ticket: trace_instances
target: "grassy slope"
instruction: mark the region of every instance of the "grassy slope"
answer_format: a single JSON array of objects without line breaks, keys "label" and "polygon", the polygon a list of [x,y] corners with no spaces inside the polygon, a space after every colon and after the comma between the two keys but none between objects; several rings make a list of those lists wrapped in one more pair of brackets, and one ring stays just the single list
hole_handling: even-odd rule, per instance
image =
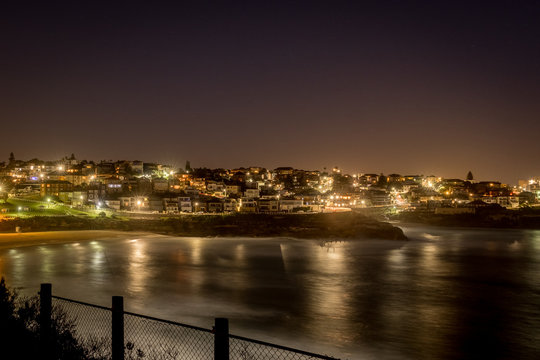
[{"label": "grassy slope", "polygon": [[55,202],[47,203],[47,202],[30,199],[14,198],[10,198],[4,203],[0,203],[0,208],[4,208],[7,209],[7,213],[2,213],[2,215],[19,217],[40,216],[55,216],[64,215],[95,216],[95,214],[91,212],[87,212],[71,208],[60,203],[53,203]]}]

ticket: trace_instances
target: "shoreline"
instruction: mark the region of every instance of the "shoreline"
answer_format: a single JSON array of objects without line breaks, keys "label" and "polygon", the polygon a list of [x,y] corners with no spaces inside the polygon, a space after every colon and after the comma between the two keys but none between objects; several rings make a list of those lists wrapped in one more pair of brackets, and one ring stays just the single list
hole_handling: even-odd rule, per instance
[{"label": "shoreline", "polygon": [[44,231],[17,233],[0,233],[0,250],[31,246],[45,245],[64,244],[82,241],[100,240],[105,239],[125,237],[126,234],[132,234],[136,236],[152,234],[151,233],[141,232],[136,232],[116,230],[61,230],[57,231]]},{"label": "shoreline", "polygon": [[[327,238],[320,238],[316,237],[310,238],[305,237],[279,236],[260,236],[234,235],[212,236],[186,235],[167,233],[162,233],[147,231],[115,230],[55,230],[51,231],[40,231],[17,233],[0,233],[0,251],[8,249],[13,249],[23,247],[28,247],[44,245],[57,245],[75,243],[86,241],[95,241],[110,240],[126,238],[129,233],[135,237],[148,236],[166,237],[214,239],[214,238],[231,239],[245,238],[260,239],[274,239],[279,238],[293,240],[307,240],[331,242],[335,241],[370,240],[365,238],[360,238],[356,239],[343,237]],[[384,240],[395,241],[389,239],[371,239],[374,240]]]},{"label": "shoreline", "polygon": [[164,217],[157,219],[128,219],[108,218],[88,219],[76,217],[37,217],[4,221],[0,222],[0,232],[11,233],[18,226],[24,234],[35,231],[82,230],[94,230],[135,232],[187,237],[287,237],[308,239],[363,238],[398,240],[408,240],[401,229],[388,223],[379,221],[362,215],[350,213],[332,214],[294,215],[284,216],[280,215],[242,214],[210,217],[206,216],[194,216]]}]

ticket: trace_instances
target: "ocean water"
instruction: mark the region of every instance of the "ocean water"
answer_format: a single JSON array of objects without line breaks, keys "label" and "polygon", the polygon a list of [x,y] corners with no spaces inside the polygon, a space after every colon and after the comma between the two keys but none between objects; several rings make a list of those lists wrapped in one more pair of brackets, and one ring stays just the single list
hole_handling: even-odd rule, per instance
[{"label": "ocean water", "polygon": [[540,231],[417,227],[403,227],[409,241],[364,240],[330,241],[277,238],[179,238],[154,235],[108,239],[0,250],[0,272],[10,285],[24,294],[36,294],[41,282],[52,282],[54,294],[87,302],[110,306],[112,295],[124,295],[126,310],[204,327],[211,328],[215,317],[229,317],[231,333],[348,359],[540,359]]}]

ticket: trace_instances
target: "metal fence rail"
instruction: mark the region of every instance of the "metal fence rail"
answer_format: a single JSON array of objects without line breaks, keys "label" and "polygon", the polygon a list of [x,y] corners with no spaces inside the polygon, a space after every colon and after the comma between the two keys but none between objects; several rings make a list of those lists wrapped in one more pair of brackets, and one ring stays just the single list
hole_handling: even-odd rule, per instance
[{"label": "metal fence rail", "polygon": [[317,360],[321,359],[326,360],[336,360],[335,358],[327,356],[278,345],[256,340],[234,335],[229,335],[230,353],[230,359],[233,360]]},{"label": "metal fence rail", "polygon": [[[50,289],[50,284],[42,284],[41,299],[42,304],[52,303],[52,317],[65,316],[64,322],[72,324],[71,331],[77,342],[85,348],[90,359],[161,359],[174,360],[178,359],[197,360],[308,360],[337,360],[332,357],[229,334],[228,329],[228,320],[221,318],[217,319],[213,330],[203,328],[124,311],[122,297],[113,297],[113,306],[110,308],[52,295]],[[48,323],[45,317],[41,322]],[[50,302],[45,298],[50,295]],[[44,298],[43,294],[50,294]]]}]

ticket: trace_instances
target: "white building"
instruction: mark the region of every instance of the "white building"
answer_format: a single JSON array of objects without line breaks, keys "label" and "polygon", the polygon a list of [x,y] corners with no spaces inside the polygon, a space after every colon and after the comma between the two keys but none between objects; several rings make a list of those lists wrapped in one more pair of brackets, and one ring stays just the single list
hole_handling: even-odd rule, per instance
[{"label": "white building", "polygon": [[260,196],[260,190],[258,189],[246,189],[244,192],[244,197],[247,198],[259,198]]},{"label": "white building", "polygon": [[178,210],[182,212],[191,212],[193,211],[191,198],[187,197],[179,197],[178,200],[178,206],[179,204]]},{"label": "white building", "polygon": [[294,210],[292,209],[303,207],[303,200],[298,200],[292,199],[294,200],[280,200],[279,203],[279,207],[280,211],[288,212],[292,212]]}]

